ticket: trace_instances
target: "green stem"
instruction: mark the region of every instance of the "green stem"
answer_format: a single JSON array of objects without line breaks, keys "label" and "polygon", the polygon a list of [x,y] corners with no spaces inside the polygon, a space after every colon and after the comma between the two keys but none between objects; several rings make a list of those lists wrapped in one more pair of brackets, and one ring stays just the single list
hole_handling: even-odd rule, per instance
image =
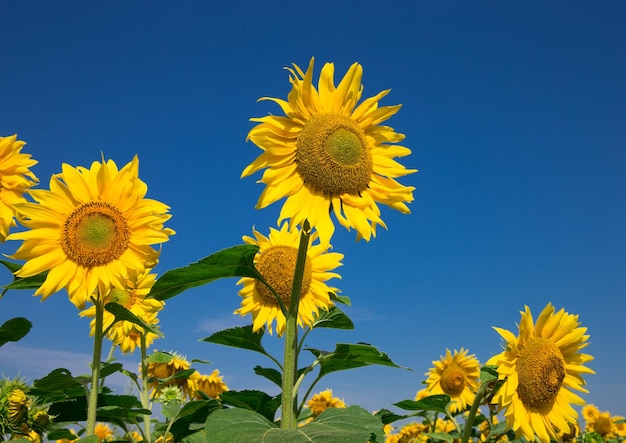
[{"label": "green stem", "polygon": [[101,360],[103,337],[103,321],[104,307],[101,299],[98,295],[96,298],[92,297],[91,299],[95,307],[95,327],[92,366],[91,364],[92,373],[92,377],[88,400],[87,419],[87,436],[94,435],[99,387]]},{"label": "green stem", "polygon": [[297,420],[295,408],[297,393],[294,389],[297,371],[298,351],[297,323],[300,294],[305,266],[310,233],[310,224],[305,219],[300,235],[300,240],[291,293],[290,298],[290,304],[286,319],[284,351],[283,377],[282,382],[282,398],[281,409],[282,413],[281,424],[281,428],[286,429],[296,429],[297,425]]},{"label": "green stem", "polygon": [[462,439],[462,443],[467,443],[469,439],[473,425],[476,414],[485,394],[485,392],[490,383],[489,381],[482,383],[477,392],[473,403],[471,407],[466,420],[465,427]]},{"label": "green stem", "polygon": [[[145,333],[141,333],[140,337],[141,355],[141,394],[140,392],[142,407],[145,409],[151,410],[149,395],[148,374],[147,347],[146,342]],[[144,428],[143,437],[144,435],[144,441],[149,442],[151,441],[151,418],[148,414],[143,416]]]}]

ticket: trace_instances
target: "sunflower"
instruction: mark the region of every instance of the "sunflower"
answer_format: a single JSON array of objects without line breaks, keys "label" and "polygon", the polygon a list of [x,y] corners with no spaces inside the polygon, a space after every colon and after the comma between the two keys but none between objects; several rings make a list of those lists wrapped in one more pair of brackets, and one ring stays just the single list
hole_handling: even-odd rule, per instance
[{"label": "sunflower", "polygon": [[195,392],[194,397],[197,399],[202,399],[204,398],[200,392],[211,398],[219,399],[220,395],[225,391],[230,390],[223,381],[223,376],[219,376],[219,370],[215,369],[210,375],[201,374],[196,371],[189,377],[189,381],[193,384],[193,389]]},{"label": "sunflower", "polygon": [[261,208],[286,197],[278,222],[290,218],[292,225],[302,225],[305,219],[319,231],[322,242],[328,243],[335,229],[330,214],[331,208],[339,223],[348,229],[355,228],[358,237],[368,240],[376,234],[376,225],[386,226],[381,218],[378,202],[405,213],[410,213],[406,203],[413,201],[413,188],[401,185],[394,179],[417,171],[397,163],[393,158],[408,156],[411,152],[408,148],[394,144],[403,140],[405,136],[380,123],[390,118],[400,109],[401,105],[379,107],[379,101],[391,91],[385,90],[363,101],[357,106],[362,94],[362,65],[354,63],[336,88],[334,84],[334,65],[328,62],[322,67],[317,90],[312,83],[314,58],[305,73],[296,65],[289,70],[292,88],[287,101],[277,98],[265,97],[260,100],[271,100],[280,106],[285,116],[270,116],[250,119],[258,124],[249,132],[248,139],[265,152],[244,169],[242,178],[266,168],[260,181],[266,185],[257,203],[257,208]]},{"label": "sunflower", "polygon": [[28,169],[38,163],[36,160],[31,159],[31,155],[23,153],[20,151],[26,142],[17,140],[17,135],[5,137],[0,137],[0,242],[4,242],[9,232],[10,228],[16,225],[15,220],[15,204],[26,202],[23,194],[30,188],[38,182],[37,177]]},{"label": "sunflower", "polygon": [[[155,273],[131,271],[123,287],[119,288],[115,287],[100,293],[104,304],[111,302],[117,303],[123,306],[134,314],[147,324],[155,326],[158,322],[157,313],[164,307],[165,302],[147,297],[156,279]],[[121,321],[114,324],[115,316],[111,313],[105,310],[103,320],[103,330],[109,329],[107,336],[115,345],[119,346],[122,353],[133,353],[135,349],[141,342],[141,334],[145,334],[146,346],[150,345],[158,336],[151,332],[145,332],[143,328],[134,323],[126,321]],[[95,334],[95,319],[96,309],[94,304],[78,315],[94,318],[90,323],[91,335]]]},{"label": "sunflower", "polygon": [[167,212],[169,207],[157,201],[144,198],[148,187],[138,176],[138,158],[136,157],[119,171],[113,160],[93,162],[90,169],[63,164],[62,173],[52,176],[49,190],[33,190],[29,192],[37,203],[22,203],[16,205],[21,223],[31,230],[12,234],[7,239],[24,241],[12,258],[26,261],[23,267],[15,274],[19,277],[27,277],[48,271],[46,279],[35,293],[45,299],[62,288],[66,289],[72,302],[81,310],[98,287],[124,287],[126,277],[132,271],[140,271],[153,267],[160,253],[149,245],[166,242],[174,232],[162,225],[171,217]]},{"label": "sunflower", "polygon": [[583,406],[582,413],[585,420],[585,431],[595,432],[599,434],[604,438],[615,438],[617,431],[617,427],[615,423],[623,417],[612,417],[608,411],[601,412],[598,408],[591,404]]},{"label": "sunflower", "polygon": [[183,371],[190,369],[190,364],[187,358],[177,353],[171,353],[171,358],[167,361],[149,361],[147,369],[147,375],[150,380],[149,388],[153,390],[151,398],[154,398],[159,395],[164,387],[171,386],[179,387],[186,398],[192,398],[194,387],[192,382],[190,382],[188,377],[173,378],[164,382],[162,381],[170,378]]},{"label": "sunflower", "polygon": [[434,366],[425,375],[429,378],[426,380],[428,395],[432,395],[445,394],[449,395],[452,401],[449,408],[451,414],[465,410],[474,401],[475,395],[478,389],[478,379],[480,371],[479,366],[479,362],[473,354],[468,356],[468,350],[462,349],[459,351],[455,350],[453,355],[447,348],[445,357],[443,356],[437,361],[433,361]]},{"label": "sunflower", "polygon": [[113,431],[109,425],[104,423],[97,423],[95,426],[94,433],[98,438],[100,442],[108,440],[113,436]]},{"label": "sunflower", "polygon": [[[255,238],[247,236],[242,237],[245,243],[258,246],[259,250],[254,259],[254,264],[262,276],[277,291],[285,306],[289,306],[291,292],[300,236],[300,230],[296,228],[292,229],[285,222],[279,231],[271,227],[269,237],[265,236],[253,229]],[[332,278],[341,278],[337,273],[329,272],[342,265],[343,254],[327,251],[331,248],[329,244],[314,243],[318,236],[314,230],[309,239],[309,244],[302,283],[298,312],[298,324],[303,327],[311,325],[320,308],[326,310],[333,304],[329,296],[330,292],[337,293],[338,289],[327,286],[324,282]],[[243,297],[241,305],[234,313],[243,316],[251,313],[253,318],[253,332],[257,332],[265,323],[271,335],[272,325],[275,319],[278,336],[282,335],[285,328],[286,320],[275,297],[263,283],[256,279],[245,277],[238,281],[243,287],[238,294]]]},{"label": "sunflower", "polygon": [[327,389],[316,394],[312,396],[310,400],[307,402],[307,406],[310,410],[313,416],[316,417],[329,408],[345,408],[346,406],[345,402],[337,397],[333,397],[332,393],[332,389]]},{"label": "sunflower", "polygon": [[536,434],[542,442],[547,443],[551,438],[557,439],[559,431],[567,431],[570,427],[570,423],[576,423],[578,415],[571,404],[583,405],[584,401],[570,389],[587,392],[583,387],[585,383],[582,374],[590,374],[595,372],[582,365],[592,360],[592,356],[580,352],[588,343],[587,329],[579,326],[578,315],[569,314],[562,309],[556,313],[552,304],[548,303],[539,316],[535,325],[528,305],[521,314],[518,337],[508,330],[494,328],[506,342],[504,351],[492,357],[486,364],[497,366],[499,377],[504,383],[495,394],[492,400],[505,415],[508,427],[516,432],[518,437],[522,435],[529,441],[533,441]]}]

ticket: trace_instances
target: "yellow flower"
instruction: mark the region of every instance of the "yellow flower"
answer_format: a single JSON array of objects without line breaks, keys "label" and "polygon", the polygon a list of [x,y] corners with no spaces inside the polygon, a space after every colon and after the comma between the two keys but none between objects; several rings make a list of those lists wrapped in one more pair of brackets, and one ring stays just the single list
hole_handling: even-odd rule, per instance
[{"label": "yellow flower", "polygon": [[424,375],[428,375],[426,382],[428,395],[446,394],[449,395],[452,401],[449,407],[450,413],[455,413],[463,410],[473,403],[478,387],[478,379],[480,371],[479,366],[479,362],[473,354],[468,356],[468,350],[462,349],[459,351],[455,350],[453,356],[448,348],[445,355],[438,361],[433,361],[434,366]]},{"label": "yellow flower", "polygon": [[16,225],[15,220],[15,204],[26,202],[23,194],[30,188],[38,182],[37,177],[28,169],[38,163],[36,160],[31,159],[31,155],[20,152],[25,142],[17,140],[17,135],[5,137],[0,137],[0,242],[4,242],[9,232],[10,228]]},{"label": "yellow flower", "polygon": [[362,65],[354,63],[336,88],[334,84],[334,64],[326,63],[321,71],[317,90],[312,83],[314,58],[305,73],[296,65],[289,70],[292,87],[287,100],[265,97],[280,106],[286,116],[270,116],[250,119],[258,124],[249,133],[248,138],[265,152],[243,170],[242,178],[267,167],[260,181],[266,185],[257,203],[259,209],[286,197],[278,220],[291,219],[292,226],[307,221],[318,230],[322,243],[329,243],[334,231],[329,209],[332,209],[339,223],[348,229],[356,228],[358,238],[369,239],[376,234],[376,225],[386,226],[381,218],[378,202],[405,213],[410,213],[406,203],[413,201],[413,188],[401,185],[394,179],[414,172],[393,159],[411,154],[408,148],[392,144],[404,140],[404,135],[379,124],[397,113],[401,105],[379,107],[379,102],[390,90],[383,91],[357,105],[362,95]]},{"label": "yellow flower", "polygon": [[139,432],[135,431],[128,432],[126,440],[133,442],[141,442],[143,441],[143,437]]},{"label": "yellow flower", "polygon": [[585,419],[585,431],[595,432],[606,438],[614,438],[616,435],[618,430],[615,421],[621,419],[621,417],[612,417],[608,411],[601,412],[598,408],[593,405],[587,405],[582,409],[583,416]]},{"label": "yellow flower", "polygon": [[194,396],[198,399],[203,399],[202,395],[198,393],[200,391],[207,395],[208,397],[218,399],[221,394],[229,389],[223,381],[223,376],[219,376],[219,370],[215,369],[210,375],[201,374],[197,371],[192,374],[189,379],[193,384],[193,387],[195,392]]},{"label": "yellow flower", "polygon": [[11,391],[8,397],[8,405],[9,419],[12,424],[17,424],[21,421],[24,416],[28,411],[28,399],[24,391],[20,388],[16,388]]},{"label": "yellow flower", "polygon": [[424,434],[428,432],[428,428],[426,425],[418,423],[409,423],[402,428],[397,435],[397,440],[394,440],[398,443],[414,443],[425,442],[428,440],[428,436]]},{"label": "yellow flower", "polygon": [[[115,302],[123,306],[149,325],[156,325],[159,321],[157,317],[159,311],[164,307],[165,303],[148,296],[156,278],[156,274],[131,270],[123,287],[109,288],[105,293],[100,295],[103,299],[103,303]],[[150,345],[158,336],[151,332],[145,332],[143,328],[134,323],[126,321],[121,321],[114,324],[107,334],[108,338],[124,353],[133,353],[135,349],[141,342],[141,334],[145,334],[146,346]],[[95,332],[95,315],[96,309],[94,305],[81,312],[80,315],[94,318],[90,323],[92,337]],[[115,316],[111,313],[105,310],[103,318],[103,330],[107,329],[114,322]]]},{"label": "yellow flower", "polygon": [[83,309],[86,303],[98,288],[123,287],[129,271],[142,271],[155,265],[159,254],[151,245],[165,242],[175,232],[162,226],[170,217],[167,206],[157,201],[145,198],[148,186],[138,178],[138,158],[136,157],[119,171],[114,161],[93,162],[90,169],[63,164],[62,173],[52,176],[49,190],[33,190],[29,193],[37,203],[21,203],[16,206],[21,223],[31,230],[12,234],[7,239],[25,241],[11,258],[28,261],[15,275],[26,278],[48,270],[46,280],[35,293],[44,299],[62,288],[67,289],[70,299],[79,309]]},{"label": "yellow flower", "polygon": [[307,406],[310,410],[313,416],[316,417],[329,408],[345,408],[346,406],[344,402],[340,399],[332,396],[332,389],[328,389],[312,396],[310,400],[307,402]]},{"label": "yellow flower", "polygon": [[[288,307],[294,274],[300,235],[299,228],[290,229],[287,223],[284,223],[280,230],[270,228],[269,238],[254,230],[255,239],[244,235],[243,239],[246,244],[256,245],[260,248],[254,259],[254,263],[259,272],[280,296],[284,304]],[[331,245],[313,244],[317,238],[317,232],[313,232],[310,237],[300,296],[298,315],[298,324],[303,327],[311,325],[320,308],[326,310],[333,305],[328,292],[337,293],[338,289],[327,286],[324,282],[332,278],[341,278],[337,273],[329,272],[342,265],[343,254],[328,251]],[[239,293],[243,298],[241,305],[234,313],[243,316],[251,313],[253,318],[253,331],[258,331],[265,323],[271,335],[272,325],[275,319],[278,336],[282,335],[286,324],[286,320],[275,297],[263,283],[252,278],[244,277],[237,282],[243,286]]]},{"label": "yellow flower", "polygon": [[171,360],[164,362],[149,362],[147,369],[148,377],[156,379],[149,384],[150,389],[153,389],[152,398],[160,394],[162,388],[169,386],[175,386],[181,389],[184,395],[189,399],[193,394],[193,384],[186,378],[175,378],[162,384],[159,380],[167,379],[184,370],[190,369],[190,363],[185,357],[173,352]]},{"label": "yellow flower", "polygon": [[433,394],[429,394],[427,389],[425,388],[418,391],[417,392],[415,396],[415,401],[418,401],[427,397]]},{"label": "yellow flower", "polygon": [[587,392],[583,387],[585,383],[582,374],[590,374],[595,372],[583,365],[594,358],[579,351],[588,345],[587,329],[579,326],[578,315],[571,315],[562,309],[556,313],[552,304],[548,303],[534,324],[532,315],[527,305],[521,315],[518,337],[508,330],[494,328],[505,340],[505,350],[488,361],[487,365],[497,366],[499,379],[505,381],[494,396],[493,401],[505,415],[508,427],[514,430],[518,436],[522,435],[529,441],[533,441],[536,434],[541,442],[546,443],[551,439],[557,439],[557,430],[569,430],[569,424],[577,421],[578,414],[571,404],[581,405],[585,402],[569,389]]},{"label": "yellow flower", "polygon": [[95,426],[94,433],[99,439],[101,442],[106,440],[113,436],[113,432],[109,425],[102,423],[97,423]]}]

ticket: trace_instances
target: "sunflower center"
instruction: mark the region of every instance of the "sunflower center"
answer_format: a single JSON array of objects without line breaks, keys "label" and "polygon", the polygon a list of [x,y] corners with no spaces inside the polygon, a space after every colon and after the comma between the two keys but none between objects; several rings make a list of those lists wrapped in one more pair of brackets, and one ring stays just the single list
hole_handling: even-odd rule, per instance
[{"label": "sunflower center", "polygon": [[134,290],[130,291],[122,289],[115,288],[110,291],[109,297],[109,301],[122,305],[127,309],[131,309],[134,304],[136,299],[136,295]]},{"label": "sunflower center", "polygon": [[443,391],[447,394],[453,397],[457,397],[462,393],[465,386],[465,370],[454,364],[449,366],[442,372],[441,377],[440,384]]},{"label": "sunflower center", "polygon": [[[260,254],[256,266],[258,270],[265,279],[276,291],[281,298],[285,306],[289,306],[295,268],[297,257],[297,249],[293,247],[283,246],[275,246]],[[255,288],[266,304],[275,306],[279,304],[272,293],[264,284],[257,280],[255,283]],[[301,286],[300,297],[301,298],[308,293],[312,279],[312,270],[309,258],[307,257]]]},{"label": "sunflower center", "polygon": [[541,410],[552,405],[556,398],[562,385],[565,374],[565,363],[561,352],[557,345],[551,341],[541,338],[532,338],[524,347],[519,354],[517,360],[518,386],[518,394],[523,404],[532,409]]},{"label": "sunflower center", "polygon": [[66,219],[61,237],[61,246],[68,258],[77,264],[88,268],[104,265],[119,258],[128,247],[131,235],[131,231],[126,219],[118,209],[105,202],[89,202],[78,207]]},{"label": "sunflower center", "polygon": [[610,419],[606,417],[598,417],[595,422],[594,425],[594,430],[599,434],[604,437],[612,431],[612,423]]},{"label": "sunflower center", "polygon": [[312,116],[300,133],[297,139],[296,161],[298,166],[298,170],[304,181],[315,190],[325,195],[338,196],[346,193],[357,195],[368,187],[373,170],[370,149],[364,132],[350,117],[332,114],[318,114]]}]

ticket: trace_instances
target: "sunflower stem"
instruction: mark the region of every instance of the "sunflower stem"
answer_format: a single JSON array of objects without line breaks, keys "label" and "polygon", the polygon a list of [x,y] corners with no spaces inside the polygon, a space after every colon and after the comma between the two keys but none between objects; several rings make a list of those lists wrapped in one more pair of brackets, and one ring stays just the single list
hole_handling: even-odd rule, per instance
[{"label": "sunflower stem", "polygon": [[300,294],[305,266],[310,234],[310,226],[307,220],[305,220],[302,227],[290,299],[289,309],[286,318],[282,391],[281,409],[282,413],[281,424],[281,428],[286,429],[296,429],[297,425],[296,409],[295,409],[297,393],[294,389],[297,372],[298,350],[297,322]]},{"label": "sunflower stem", "polygon": [[473,403],[471,407],[466,420],[465,425],[464,431],[462,439],[462,443],[467,443],[469,440],[475,417],[479,407],[482,402],[485,395],[485,392],[490,383],[491,382],[487,381],[481,384],[477,392]]},{"label": "sunflower stem", "polygon": [[91,366],[92,372],[92,377],[88,400],[87,417],[87,436],[94,435],[99,387],[101,362],[103,335],[103,323],[104,307],[101,298],[99,296],[90,298],[95,305],[95,323],[94,340],[92,364]]},{"label": "sunflower stem", "polygon": [[[140,392],[142,407],[151,411],[151,407],[149,397],[148,372],[147,349],[145,334],[145,332],[140,333],[141,359],[141,394]],[[151,418],[148,414],[143,416],[144,428],[143,437],[144,435],[144,441],[149,442],[151,441]]]}]

